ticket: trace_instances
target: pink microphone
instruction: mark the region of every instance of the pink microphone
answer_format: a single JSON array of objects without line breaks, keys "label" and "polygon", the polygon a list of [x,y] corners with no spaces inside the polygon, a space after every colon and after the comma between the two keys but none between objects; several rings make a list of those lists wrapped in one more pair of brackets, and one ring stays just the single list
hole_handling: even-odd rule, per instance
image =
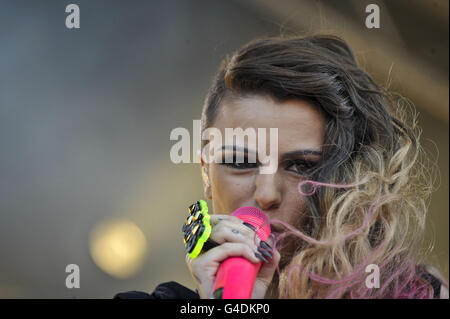
[{"label": "pink microphone", "polygon": [[[213,288],[213,293],[214,299],[250,299],[257,274],[263,262],[255,264],[243,257],[230,257],[221,263],[218,270]],[[267,240],[271,232],[269,221],[264,212],[257,208],[249,207],[242,207],[234,211],[232,215],[237,217],[254,227],[257,236],[263,241]]]}]

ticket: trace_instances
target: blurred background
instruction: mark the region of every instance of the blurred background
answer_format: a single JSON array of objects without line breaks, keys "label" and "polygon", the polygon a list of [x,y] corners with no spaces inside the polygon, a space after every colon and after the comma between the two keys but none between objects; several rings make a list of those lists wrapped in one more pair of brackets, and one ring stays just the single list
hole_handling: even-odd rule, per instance
[{"label": "blurred background", "polygon": [[[185,265],[181,229],[188,205],[203,196],[199,164],[173,164],[168,156],[174,141],[169,140],[170,131],[179,126],[192,131],[192,121],[200,118],[202,104],[213,75],[224,57],[255,37],[328,32],[342,36],[354,50],[360,63],[378,82],[407,97],[415,104],[423,131],[423,142],[441,171],[429,209],[427,240],[435,247],[428,260],[448,278],[449,244],[449,165],[448,22],[449,2],[445,0],[409,0],[381,1],[376,0],[316,1],[287,0],[179,1],[74,1],[46,0],[34,1],[0,0],[0,298],[111,298],[118,292],[130,290],[152,291],[158,283],[174,280],[195,289]],[[65,7],[72,2],[80,6],[81,28],[70,30],[65,27]],[[365,28],[366,6],[372,2],[380,7],[381,24],[379,29]],[[80,289],[66,289],[66,267],[76,263],[80,269]]]}]

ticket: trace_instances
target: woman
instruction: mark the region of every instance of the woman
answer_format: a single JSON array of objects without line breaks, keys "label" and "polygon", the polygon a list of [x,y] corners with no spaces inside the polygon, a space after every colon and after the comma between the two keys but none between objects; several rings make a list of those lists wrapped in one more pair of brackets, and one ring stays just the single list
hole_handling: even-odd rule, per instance
[{"label": "woman", "polygon": [[[258,39],[247,44],[222,63],[205,101],[202,116],[203,131],[213,127],[224,133],[226,128],[278,128],[278,167],[274,174],[261,174],[261,163],[247,160],[229,163],[202,159],[201,163],[205,197],[212,202],[210,241],[216,243],[215,247],[204,249],[198,257],[186,259],[200,298],[210,298],[217,270],[221,262],[230,256],[242,256],[254,263],[264,260],[255,282],[251,298],[448,298],[448,283],[435,269],[421,264],[419,252],[422,248],[428,200],[432,189],[432,175],[420,145],[420,131],[405,102],[379,86],[358,66],[353,53],[344,40],[330,34],[303,37]],[[254,206],[263,210],[270,219],[274,236],[262,244],[255,241],[254,231],[231,213],[241,206]],[[250,153],[259,151],[243,145],[230,144],[224,147],[224,155],[248,158]],[[379,268],[379,286],[368,287],[366,269],[370,264]],[[164,297],[159,286],[151,297]],[[182,293],[176,297],[197,297]],[[176,287],[173,291],[181,291],[183,287]]]}]

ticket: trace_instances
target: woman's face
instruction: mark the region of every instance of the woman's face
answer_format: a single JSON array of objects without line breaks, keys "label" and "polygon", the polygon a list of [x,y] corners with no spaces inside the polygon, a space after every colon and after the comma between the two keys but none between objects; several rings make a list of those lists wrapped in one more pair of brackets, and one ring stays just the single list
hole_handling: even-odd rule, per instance
[{"label": "woman's face", "polygon": [[234,100],[226,99],[222,101],[217,118],[212,126],[220,130],[223,138],[224,150],[222,155],[230,152],[236,156],[238,152],[244,153],[244,159],[248,154],[239,149],[246,147],[249,153],[259,151],[245,141],[245,145],[236,145],[236,150],[225,142],[225,128],[254,128],[257,133],[258,128],[266,128],[267,154],[269,153],[269,128],[278,128],[278,144],[277,167],[276,172],[271,174],[261,173],[257,159],[257,163],[243,163],[237,164],[212,161],[208,164],[202,160],[202,166],[206,169],[210,183],[209,187],[205,182],[205,196],[212,201],[214,214],[230,214],[238,208],[244,206],[255,206],[264,211],[269,217],[278,219],[298,227],[305,212],[305,199],[298,191],[298,183],[305,179],[304,172],[307,167],[320,161],[325,129],[325,122],[323,116],[312,103],[301,100],[292,100],[281,102],[276,102],[269,98],[257,95]]}]

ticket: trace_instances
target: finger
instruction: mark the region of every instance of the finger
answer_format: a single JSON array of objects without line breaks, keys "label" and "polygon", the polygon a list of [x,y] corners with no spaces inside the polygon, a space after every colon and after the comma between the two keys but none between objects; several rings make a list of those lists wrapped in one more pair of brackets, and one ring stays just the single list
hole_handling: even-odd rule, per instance
[{"label": "finger", "polygon": [[278,251],[274,251],[273,256],[274,257],[270,259],[269,258],[267,264],[266,262],[262,263],[262,265],[258,274],[257,277],[258,280],[268,286],[272,280],[273,277],[279,263],[281,256],[279,252]]},{"label": "finger", "polygon": [[[270,236],[264,241],[260,241],[257,251],[265,258],[261,271],[263,271],[263,276],[272,276],[275,269],[279,262],[281,257],[279,252],[275,246],[275,236]],[[266,274],[264,268],[271,270]]]},{"label": "finger", "polygon": [[274,252],[273,251],[276,247],[276,238],[274,234],[272,232],[265,241],[261,241],[259,244],[261,248],[270,252]]},{"label": "finger", "polygon": [[210,217],[210,222],[211,226],[215,226],[216,225],[220,222],[225,221],[223,220],[228,220],[228,215],[215,214],[211,214]]},{"label": "finger", "polygon": [[223,221],[212,228],[212,231],[210,237],[212,240],[218,243],[231,242],[236,242],[245,243],[251,247],[256,249],[256,247],[260,242],[255,233],[241,223],[242,224],[237,224]]},{"label": "finger", "polygon": [[218,267],[219,267],[221,262],[230,257],[238,257],[240,256],[255,264],[261,262],[255,255],[255,252],[250,247],[245,244],[239,243],[225,243],[208,251],[194,259],[190,258],[187,254],[186,259],[187,265],[196,283],[200,295],[207,299],[212,289],[212,284],[216,275]]},{"label": "finger", "polygon": [[[213,214],[215,215],[211,215],[211,218],[210,223],[212,227],[215,226],[223,224],[232,225],[232,224],[237,225],[239,225],[238,231],[243,233],[248,236],[253,237],[255,237],[256,230],[258,229],[249,223],[246,222],[235,216],[227,215],[223,215]],[[241,227],[244,226],[246,227]]]},{"label": "finger", "polygon": [[251,248],[247,245],[242,243],[234,242],[226,242],[221,245],[210,250],[198,258],[202,258],[202,262],[207,260],[210,262],[220,263],[221,262],[229,257],[233,257],[240,256],[245,258],[254,263],[257,263],[261,261],[255,254],[255,250]]},{"label": "finger", "polygon": [[236,216],[221,214],[211,214],[210,223],[212,226],[217,224],[223,221],[233,222],[236,223],[243,223],[243,221],[237,217]]}]

